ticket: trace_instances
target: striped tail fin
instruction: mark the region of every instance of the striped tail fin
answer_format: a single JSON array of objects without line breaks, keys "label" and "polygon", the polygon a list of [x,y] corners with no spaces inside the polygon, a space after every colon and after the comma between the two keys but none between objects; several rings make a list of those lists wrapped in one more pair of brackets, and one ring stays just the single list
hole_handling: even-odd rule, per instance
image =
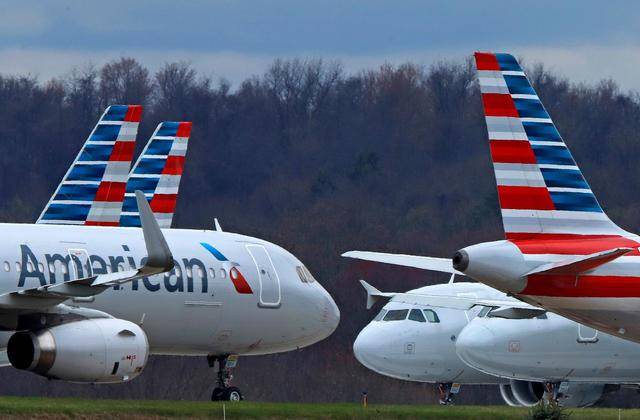
[{"label": "striped tail fin", "polygon": [[510,54],[476,53],[475,57],[489,137],[490,148],[495,172],[504,228],[507,239],[531,238],[546,234],[558,237],[577,235],[623,235],[627,233],[609,219],[602,209],[547,112],[516,59]]},{"label": "striped tail fin", "polygon": [[123,212],[120,219],[120,226],[141,226],[137,205],[135,199],[135,190],[143,191],[161,228],[170,228],[171,226],[178,195],[180,181],[183,170],[192,122],[162,122],[158,126],[134,166],[127,182]]},{"label": "striped tail fin", "polygon": [[38,219],[36,223],[108,226],[117,226],[120,219],[126,184],[135,148],[135,142],[142,111],[142,105],[112,105],[107,108]]}]

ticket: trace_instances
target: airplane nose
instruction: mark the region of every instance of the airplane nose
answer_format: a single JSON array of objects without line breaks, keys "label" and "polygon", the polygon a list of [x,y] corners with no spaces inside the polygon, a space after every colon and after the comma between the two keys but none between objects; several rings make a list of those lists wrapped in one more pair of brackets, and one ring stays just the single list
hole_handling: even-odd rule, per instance
[{"label": "airplane nose", "polygon": [[382,339],[377,332],[371,325],[363,329],[358,335],[353,345],[353,349],[355,357],[361,364],[370,369],[375,371],[379,371],[381,367],[381,363],[388,352],[386,348],[386,340]]},{"label": "airplane nose", "polygon": [[495,335],[492,330],[483,325],[479,325],[472,322],[463,329],[456,341],[456,352],[462,361],[473,368],[481,370],[493,359],[496,351]]},{"label": "airplane nose", "polygon": [[340,318],[340,310],[331,296],[320,284],[316,283],[317,287],[311,295],[308,308],[310,309],[315,307],[317,310],[316,320],[320,320],[317,324],[317,331],[315,335],[318,341],[328,337],[334,332],[339,324]]},{"label": "airplane nose", "polygon": [[339,324],[340,320],[340,311],[337,305],[331,296],[327,293],[325,296],[325,323],[330,332],[329,334],[333,333],[336,329]]}]

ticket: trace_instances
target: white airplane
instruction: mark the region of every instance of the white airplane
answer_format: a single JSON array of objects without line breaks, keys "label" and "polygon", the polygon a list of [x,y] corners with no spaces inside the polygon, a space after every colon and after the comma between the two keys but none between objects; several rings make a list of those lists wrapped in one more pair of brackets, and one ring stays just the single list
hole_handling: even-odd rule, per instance
[{"label": "white airplane", "polygon": [[376,318],[360,332],[354,344],[354,353],[362,364],[377,372],[394,378],[439,384],[441,403],[451,402],[452,383],[469,384],[498,384],[503,401],[512,406],[531,406],[544,398],[555,397],[562,405],[577,407],[593,405],[607,392],[617,389],[623,383],[637,388],[640,381],[640,369],[635,362],[640,349],[637,344],[601,333],[554,314],[526,305],[482,284],[463,282],[427,286],[404,293],[383,293],[362,281],[368,295],[368,307],[380,297],[391,298]]},{"label": "white airplane", "polygon": [[[212,393],[212,399],[242,399],[241,391],[229,385],[228,356],[265,354],[295,350],[326,338],[335,330],[339,321],[339,311],[331,297],[296,257],[277,245],[256,238],[220,231],[173,229],[161,230],[144,193],[135,192],[142,229],[115,227],[120,221],[120,211],[132,155],[121,151],[131,148],[141,111],[136,106],[112,106],[107,109],[65,177],[54,199],[43,213],[38,224],[0,224],[3,240],[0,246],[0,328],[9,331],[1,336],[0,348],[6,348],[11,365],[52,379],[96,383],[129,381],[141,373],[149,354],[206,356],[211,367],[218,361],[218,385]],[[72,226],[55,224],[61,220],[71,220]]]},{"label": "white airplane", "polygon": [[476,53],[475,55],[505,235],[505,239],[468,246],[456,252],[453,258],[454,267],[468,276],[523,300],[602,331],[640,343],[640,237],[624,230],[609,219],[601,207],[548,114],[515,58],[508,54]]},{"label": "white airplane", "polygon": [[[457,393],[458,387],[452,387],[453,383],[472,384],[503,384],[508,387],[508,381],[468,367],[455,355],[455,343],[460,332],[478,312],[479,308],[466,311],[453,308],[435,307],[428,301],[423,302],[423,294],[431,299],[442,294],[443,299],[452,294],[452,288],[448,284],[423,287],[403,293],[381,293],[363,281],[368,294],[368,309],[372,306],[377,298],[385,297],[390,299],[374,319],[358,334],[353,346],[354,354],[359,362],[369,369],[386,376],[404,380],[437,384],[440,392],[440,402],[444,404],[452,401],[452,393]],[[456,292],[466,296],[477,296],[479,291],[486,292],[486,286],[469,283],[455,283]],[[501,293],[494,291],[497,296]]]},{"label": "white airplane", "polygon": [[[466,247],[453,254],[453,268],[459,272],[520,299],[601,331],[640,343],[640,237],[624,230],[611,221],[600,206],[563,140],[516,59],[508,54],[476,53],[475,55],[505,235],[505,239]],[[426,257],[360,252],[360,258],[437,271],[452,272],[448,262]]]}]

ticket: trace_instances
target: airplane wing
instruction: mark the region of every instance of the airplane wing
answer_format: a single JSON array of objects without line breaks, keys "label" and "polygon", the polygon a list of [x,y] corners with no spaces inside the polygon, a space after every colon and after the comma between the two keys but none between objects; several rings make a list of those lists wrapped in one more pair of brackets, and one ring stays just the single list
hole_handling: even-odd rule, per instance
[{"label": "airplane wing", "polygon": [[410,255],[363,251],[349,251],[342,254],[343,257],[390,264],[421,269],[460,275],[464,276],[464,274],[458,271],[453,268],[451,259]]},{"label": "airplane wing", "polygon": [[155,217],[142,191],[136,191],[136,197],[140,211],[142,230],[147,250],[147,259],[145,265],[136,269],[97,275],[56,284],[52,284],[31,289],[21,290],[0,295],[0,309],[40,309],[58,304],[71,297],[86,297],[95,295],[102,292],[111,286],[128,282],[152,275],[164,273],[173,269],[174,265],[173,257]]},{"label": "airplane wing", "polygon": [[547,311],[514,298],[496,299],[486,299],[470,297],[465,297],[453,295],[433,295],[417,293],[408,293],[382,292],[364,280],[359,280],[367,293],[367,309],[369,309],[381,298],[392,298],[396,301],[411,304],[418,304],[436,307],[463,310],[469,310],[477,306],[481,306],[494,308],[491,312],[492,316],[497,317],[514,319],[519,318],[532,318]]}]

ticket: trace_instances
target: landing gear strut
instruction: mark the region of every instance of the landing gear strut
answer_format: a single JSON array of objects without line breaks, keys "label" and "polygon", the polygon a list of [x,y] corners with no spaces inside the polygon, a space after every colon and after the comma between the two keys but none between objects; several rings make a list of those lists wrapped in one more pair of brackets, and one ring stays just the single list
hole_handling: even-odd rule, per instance
[{"label": "landing gear strut", "polygon": [[209,367],[215,367],[216,360],[218,362],[217,379],[217,385],[213,391],[211,397],[211,401],[242,401],[244,398],[239,388],[230,385],[230,380],[233,378],[227,365],[229,355],[218,356],[214,355],[207,356],[207,360]]},{"label": "landing gear strut", "polygon": [[439,383],[437,387],[438,387],[439,397],[439,404],[444,405],[453,405],[453,396],[459,392],[460,386],[459,384],[445,383]]}]

